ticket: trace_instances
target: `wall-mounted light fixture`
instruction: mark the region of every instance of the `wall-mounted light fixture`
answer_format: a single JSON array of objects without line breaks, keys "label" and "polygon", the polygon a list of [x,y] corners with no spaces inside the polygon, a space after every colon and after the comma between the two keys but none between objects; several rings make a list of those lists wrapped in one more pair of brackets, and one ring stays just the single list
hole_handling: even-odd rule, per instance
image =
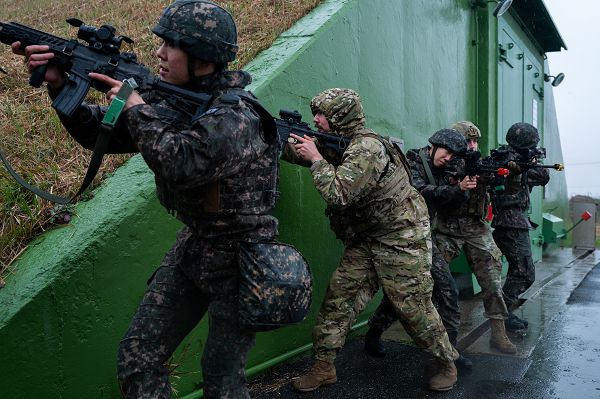
[{"label": "wall-mounted light fixture", "polygon": [[512,4],[513,0],[474,0],[472,5],[479,7],[486,7],[488,3],[497,3],[497,5],[493,12],[494,17],[499,17],[503,15],[509,9]]},{"label": "wall-mounted light fixture", "polygon": [[563,73],[559,73],[558,75],[554,76],[546,74],[544,74],[544,81],[547,82],[548,82],[553,78],[551,85],[554,87],[556,87],[561,84],[565,77],[565,74]]}]

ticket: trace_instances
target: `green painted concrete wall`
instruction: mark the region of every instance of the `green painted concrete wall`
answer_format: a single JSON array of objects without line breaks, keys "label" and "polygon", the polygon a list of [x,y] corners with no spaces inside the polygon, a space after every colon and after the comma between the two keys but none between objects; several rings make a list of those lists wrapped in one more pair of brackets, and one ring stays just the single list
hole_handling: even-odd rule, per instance
[{"label": "green painted concrete wall", "polygon": [[[118,398],[115,364],[117,346],[143,293],[146,282],[173,241],[180,224],[166,213],[155,200],[152,175],[138,155],[121,168],[97,190],[93,199],[77,206],[77,215],[70,225],[48,232],[33,243],[19,261],[5,288],[0,291],[0,342],[4,343],[0,374],[3,380],[2,398]],[[470,1],[416,0],[401,2],[394,0],[328,0],[278,39],[271,49],[261,54],[247,68],[254,76],[253,90],[275,115],[280,108],[299,109],[309,121],[309,100],[316,93],[330,87],[350,87],[362,94],[368,125],[380,133],[404,138],[406,148],[421,147],[432,132],[457,120],[471,119],[484,124],[494,115],[493,67],[488,64],[495,39],[484,32],[494,32],[488,13],[483,16],[470,8]],[[311,329],[330,275],[340,258],[342,246],[334,237],[323,214],[324,204],[315,190],[308,172],[302,168],[283,163],[280,190],[282,194],[275,213],[280,219],[280,239],[295,245],[307,256],[315,277],[315,293],[311,312],[306,321],[297,326],[259,335],[249,358],[250,374],[310,347]],[[179,393],[187,398],[198,397],[201,380],[199,363],[207,328],[204,320],[181,345],[172,362],[178,378],[173,380]],[[364,322],[368,310],[358,320]]]},{"label": "green painted concrete wall", "polygon": [[[548,212],[562,219],[564,224],[565,229],[571,227],[572,223],[569,215],[568,202],[568,191],[564,172],[550,170],[550,181],[544,190],[544,201],[543,206],[544,212]],[[547,151],[547,158],[544,162],[548,164],[560,163],[564,163],[558,125],[556,112],[546,112],[544,115],[544,146]],[[553,86],[548,82],[544,87],[546,109],[551,111],[555,109],[555,105],[553,91]],[[556,243],[548,243],[546,248],[550,249],[562,246],[570,246],[571,240],[571,234],[568,234],[565,240],[560,241]],[[545,68],[549,75],[551,71],[546,60]]]}]

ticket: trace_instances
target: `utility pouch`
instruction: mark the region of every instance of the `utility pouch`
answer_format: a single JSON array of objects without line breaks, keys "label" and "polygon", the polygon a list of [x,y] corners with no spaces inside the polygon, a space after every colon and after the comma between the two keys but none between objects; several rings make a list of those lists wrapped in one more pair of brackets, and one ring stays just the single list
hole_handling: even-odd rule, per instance
[{"label": "utility pouch", "polygon": [[239,315],[241,324],[253,331],[266,331],[301,322],[306,316],[310,308],[312,296],[312,278],[309,266],[303,256],[292,246],[274,241],[244,242],[240,243],[239,259],[240,265],[239,304]]}]

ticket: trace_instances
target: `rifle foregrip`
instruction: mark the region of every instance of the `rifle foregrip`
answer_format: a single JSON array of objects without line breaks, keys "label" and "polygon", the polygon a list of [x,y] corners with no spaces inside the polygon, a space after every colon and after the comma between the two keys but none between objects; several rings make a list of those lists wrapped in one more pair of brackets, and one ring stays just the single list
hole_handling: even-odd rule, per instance
[{"label": "rifle foregrip", "polygon": [[45,76],[47,69],[47,65],[42,65],[40,66],[35,68],[32,72],[29,80],[29,84],[35,88],[39,88],[42,84],[44,82]]}]

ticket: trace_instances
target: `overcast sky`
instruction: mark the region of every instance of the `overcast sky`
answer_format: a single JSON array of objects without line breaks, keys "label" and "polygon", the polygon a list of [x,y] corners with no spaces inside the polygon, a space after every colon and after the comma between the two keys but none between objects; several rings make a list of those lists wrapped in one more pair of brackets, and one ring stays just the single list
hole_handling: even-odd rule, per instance
[{"label": "overcast sky", "polygon": [[[567,180],[569,195],[584,194],[600,197],[600,0],[543,0],[568,48],[566,51],[548,53],[550,74],[555,75],[562,71],[567,76],[562,84],[553,90],[555,99]],[[552,154],[548,154],[547,162],[552,160]]]}]

